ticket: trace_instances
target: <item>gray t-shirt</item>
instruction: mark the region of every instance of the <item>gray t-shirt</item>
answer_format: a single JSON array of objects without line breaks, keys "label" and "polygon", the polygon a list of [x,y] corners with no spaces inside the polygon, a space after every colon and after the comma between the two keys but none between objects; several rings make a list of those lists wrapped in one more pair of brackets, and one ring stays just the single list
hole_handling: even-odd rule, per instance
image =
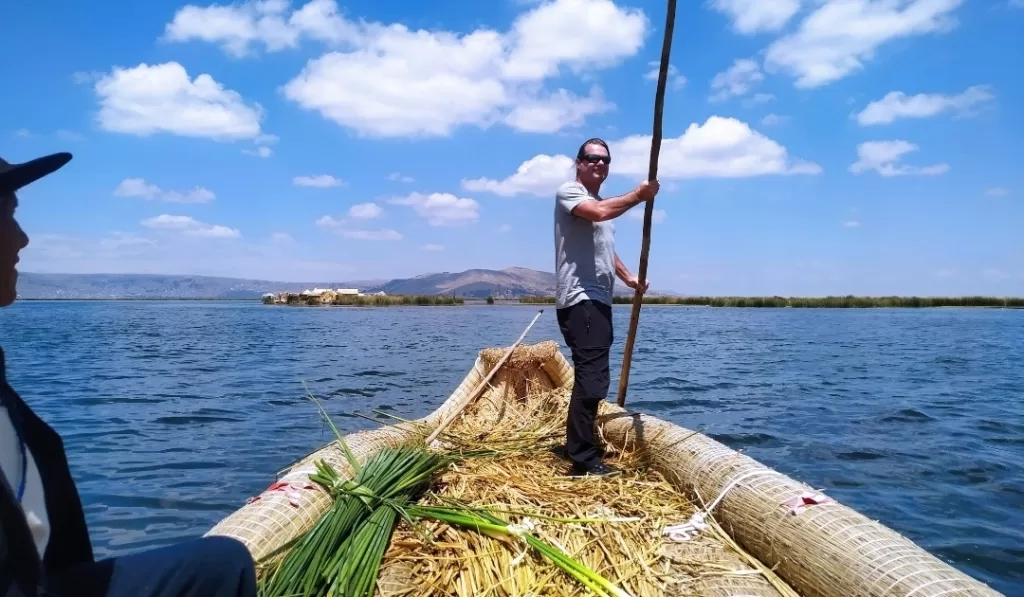
[{"label": "gray t-shirt", "polygon": [[587,299],[597,301],[611,305],[615,277],[614,225],[610,221],[596,222],[571,214],[572,209],[586,199],[602,199],[590,194],[581,183],[573,181],[562,184],[556,193],[554,227],[557,287],[556,292],[556,309],[567,307]]}]

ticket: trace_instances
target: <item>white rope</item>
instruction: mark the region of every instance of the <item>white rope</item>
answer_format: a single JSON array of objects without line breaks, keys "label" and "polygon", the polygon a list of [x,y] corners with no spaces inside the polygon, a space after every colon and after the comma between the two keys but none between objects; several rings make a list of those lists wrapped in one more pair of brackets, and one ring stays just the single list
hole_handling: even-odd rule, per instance
[{"label": "white rope", "polygon": [[702,531],[708,528],[706,518],[710,513],[733,487],[746,478],[760,474],[778,474],[773,471],[759,470],[751,470],[736,477],[723,489],[715,500],[704,510],[698,509],[686,522],[663,528],[663,534],[675,542],[684,542],[696,537]]},{"label": "white rope", "polygon": [[[941,597],[955,593],[959,593],[965,590],[964,588],[955,588],[946,590],[934,594],[930,597]],[[967,582],[962,579],[951,579],[949,580],[963,583]],[[967,586],[970,588],[974,588],[969,585]]]},{"label": "white rope", "polygon": [[[892,583],[882,594],[887,594],[899,585],[913,577],[921,574],[925,574],[946,572],[945,567],[933,567],[931,568],[925,568],[917,570],[903,576]],[[913,591],[911,593],[915,592],[922,587],[933,583],[925,583],[919,586]]]},{"label": "white rope", "polygon": [[[905,595],[904,597],[910,597],[916,593],[929,586],[942,583],[952,582],[957,579],[940,578],[940,579],[933,580],[917,586],[917,587]],[[943,592],[939,594],[944,594],[955,591],[961,590],[958,588]]]},{"label": "white rope", "polygon": [[707,528],[705,513],[699,510],[693,514],[687,522],[663,528],[663,535],[667,536],[672,542],[684,542],[696,537],[699,533]]}]

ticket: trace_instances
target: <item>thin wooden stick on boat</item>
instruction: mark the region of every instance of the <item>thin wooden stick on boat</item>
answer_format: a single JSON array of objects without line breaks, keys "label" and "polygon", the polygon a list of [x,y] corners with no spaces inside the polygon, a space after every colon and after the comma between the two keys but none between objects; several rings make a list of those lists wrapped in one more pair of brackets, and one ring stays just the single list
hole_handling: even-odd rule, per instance
[{"label": "thin wooden stick on boat", "polygon": [[[635,292],[632,307],[629,330],[626,338],[618,389],[617,406],[624,406],[630,371],[631,360],[643,294],[641,290],[647,279],[647,273],[654,201],[652,199],[646,203],[643,229],[642,246],[638,276],[638,287]],[[673,35],[676,0],[668,0],[668,4],[666,22],[654,111],[654,122],[648,180],[653,182],[657,177],[658,163],[662,138],[662,121],[665,91],[668,75],[671,46]]]},{"label": "thin wooden stick on boat", "polygon": [[430,445],[459,415],[468,405],[475,401],[476,397],[485,389],[487,385],[513,352],[517,346],[519,346],[544,310],[540,309],[533,319],[520,336],[488,374],[476,387],[473,391],[466,395],[465,400],[452,411],[425,440],[425,444]]}]

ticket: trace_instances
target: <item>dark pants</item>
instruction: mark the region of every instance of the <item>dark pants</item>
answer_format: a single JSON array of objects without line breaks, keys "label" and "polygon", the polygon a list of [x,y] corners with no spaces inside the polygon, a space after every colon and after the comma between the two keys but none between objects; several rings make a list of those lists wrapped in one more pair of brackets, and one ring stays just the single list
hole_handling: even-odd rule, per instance
[{"label": "dark pants", "polygon": [[74,568],[48,580],[49,585],[44,595],[59,597],[255,597],[257,593],[255,570],[251,555],[244,545],[231,538],[213,536],[185,542],[166,547],[99,561]]},{"label": "dark pants", "polygon": [[595,436],[595,421],[600,402],[607,397],[610,383],[609,356],[613,339],[612,308],[606,304],[587,300],[556,311],[557,319],[566,344],[570,348],[574,367],[574,385],[569,404],[566,437],[566,446],[569,458],[578,466],[588,467],[599,463],[600,459]]}]

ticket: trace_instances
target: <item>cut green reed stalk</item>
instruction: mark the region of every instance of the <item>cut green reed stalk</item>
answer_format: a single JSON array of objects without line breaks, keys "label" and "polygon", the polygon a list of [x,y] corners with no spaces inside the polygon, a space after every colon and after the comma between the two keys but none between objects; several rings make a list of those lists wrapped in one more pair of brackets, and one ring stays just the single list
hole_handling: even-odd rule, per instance
[{"label": "cut green reed stalk", "polygon": [[404,508],[403,516],[413,519],[433,519],[450,525],[468,528],[497,539],[520,538],[543,555],[558,567],[596,594],[602,597],[630,597],[629,593],[599,574],[566,554],[559,548],[533,535],[522,528],[508,523],[484,511],[435,506],[415,505]]},{"label": "cut green reed stalk", "polygon": [[320,403],[306,387],[307,393],[310,399],[316,406],[320,415],[331,429],[337,440],[349,464],[357,474],[360,469],[358,460],[352,452],[345,441],[343,436],[334,424],[329,415]]}]

